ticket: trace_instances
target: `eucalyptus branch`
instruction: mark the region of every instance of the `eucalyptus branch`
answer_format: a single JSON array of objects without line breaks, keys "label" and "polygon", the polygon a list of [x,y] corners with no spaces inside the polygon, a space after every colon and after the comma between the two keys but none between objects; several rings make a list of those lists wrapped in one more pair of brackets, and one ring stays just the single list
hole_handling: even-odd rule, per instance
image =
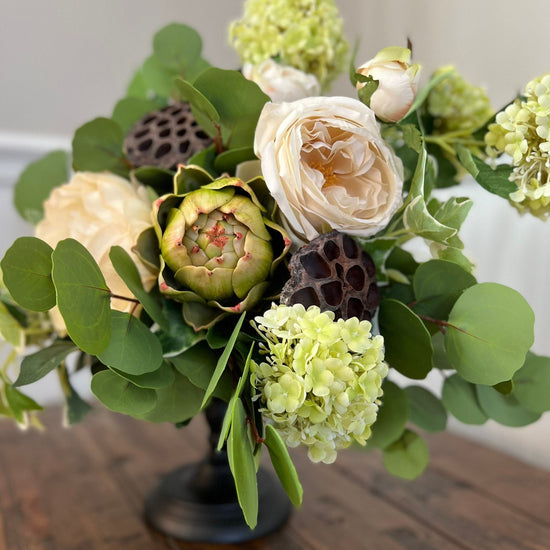
[{"label": "eucalyptus branch", "polygon": [[59,381],[63,392],[66,397],[70,396],[72,392],[72,389],[69,381],[68,372],[65,361],[63,361],[56,370]]}]

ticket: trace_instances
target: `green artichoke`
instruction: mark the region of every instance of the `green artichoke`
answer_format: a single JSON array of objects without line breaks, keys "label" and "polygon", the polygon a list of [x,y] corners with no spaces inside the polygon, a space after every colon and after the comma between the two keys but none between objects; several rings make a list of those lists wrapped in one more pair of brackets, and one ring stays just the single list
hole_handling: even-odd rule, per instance
[{"label": "green artichoke", "polygon": [[[160,245],[161,269],[159,280],[161,293],[183,303],[183,315],[186,322],[196,330],[207,328],[226,315],[247,310],[258,302],[267,290],[270,276],[290,246],[290,240],[284,230],[264,216],[264,209],[249,185],[234,177],[225,177],[212,181],[211,177],[195,167],[181,167],[176,178],[176,193],[163,196],[154,205],[155,228]],[[186,180],[185,170],[193,175],[194,180],[208,181],[196,189],[178,195],[178,183]]]}]

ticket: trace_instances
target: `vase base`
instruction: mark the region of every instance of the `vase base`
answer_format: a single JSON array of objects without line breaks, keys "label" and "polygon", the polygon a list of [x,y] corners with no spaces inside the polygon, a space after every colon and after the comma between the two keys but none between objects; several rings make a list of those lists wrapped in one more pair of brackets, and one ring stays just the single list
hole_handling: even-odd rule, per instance
[{"label": "vase base", "polygon": [[233,479],[227,468],[207,462],[184,466],[164,477],[161,482],[149,495],[145,504],[145,519],[155,529],[165,535],[182,541],[212,543],[239,543],[259,538],[275,531],[287,521],[291,511],[291,505],[284,491],[273,475],[262,468],[258,471],[258,493],[259,500],[258,523],[253,531],[245,523],[242,512],[237,500]]}]

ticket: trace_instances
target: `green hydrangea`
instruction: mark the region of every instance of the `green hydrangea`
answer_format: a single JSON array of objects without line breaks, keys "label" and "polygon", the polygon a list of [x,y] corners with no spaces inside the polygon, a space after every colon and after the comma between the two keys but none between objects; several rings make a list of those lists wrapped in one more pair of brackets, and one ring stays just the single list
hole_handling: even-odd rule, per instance
[{"label": "green hydrangea", "polygon": [[261,412],[272,421],[287,444],[292,447],[302,444],[308,446],[308,457],[315,462],[333,463],[339,450],[347,447],[354,441],[365,445],[377,416],[382,380],[387,375],[388,367],[384,361],[382,336],[371,336],[371,323],[354,318],[334,320],[333,312],[322,312],[315,305],[306,309],[300,304],[289,306],[275,305],[262,316],[255,319],[256,327],[267,343],[261,347],[266,359],[260,363],[253,362],[251,380],[256,390],[256,398],[261,400]]},{"label": "green hydrangea", "polygon": [[343,35],[343,22],[333,0],[246,0],[244,7],[244,14],[241,20],[233,22],[230,27],[230,41],[239,54],[243,63],[259,64],[266,59],[273,58],[282,64],[294,67],[302,71],[316,76],[323,89],[326,89],[332,80],[345,69],[348,44]]},{"label": "green hydrangea", "polygon": [[489,99],[484,89],[473,85],[464,79],[453,66],[446,66],[436,70],[433,77],[447,71],[449,75],[436,85],[429,93],[427,103],[428,112],[434,117],[434,125],[436,133],[443,133],[467,130],[473,131],[483,125],[493,114]]},{"label": "green hydrangea", "polygon": [[510,195],[510,200],[521,211],[529,211],[542,218],[547,218],[550,213],[550,72],[528,83],[525,89],[524,97],[515,101],[497,114],[495,123],[490,125],[484,140],[488,147],[488,153],[492,156],[505,153],[512,157],[513,171],[510,179],[516,183],[518,190]]}]

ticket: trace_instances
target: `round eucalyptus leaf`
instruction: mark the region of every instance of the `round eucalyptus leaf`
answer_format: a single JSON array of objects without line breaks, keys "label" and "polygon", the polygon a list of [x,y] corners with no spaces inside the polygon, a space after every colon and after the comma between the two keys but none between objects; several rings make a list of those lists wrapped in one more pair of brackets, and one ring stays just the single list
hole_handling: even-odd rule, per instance
[{"label": "round eucalyptus leaf", "polygon": [[142,418],[151,422],[159,423],[164,422],[177,423],[186,421],[197,415],[201,408],[204,391],[198,388],[185,377],[175,372],[175,378],[173,383],[167,387],[156,390],[157,402],[153,409],[144,414]]},{"label": "round eucalyptus leaf", "polygon": [[550,410],[550,357],[538,356],[532,353],[528,353],[525,363],[521,369],[515,373],[513,381],[514,385],[513,395],[522,406],[526,409],[538,413],[542,413]]},{"label": "round eucalyptus leaf", "polygon": [[68,181],[69,177],[69,164],[67,152],[59,150],[51,152],[39,159],[29,164],[21,174],[16,184],[14,192],[14,202],[17,210],[25,220],[33,224],[37,224],[44,217],[43,204],[54,188]]},{"label": "round eucalyptus leaf", "polygon": [[59,242],[52,255],[53,268],[52,277],[57,295],[57,305],[66,325],[69,336],[80,349],[91,355],[97,355],[103,352],[109,343],[111,332],[110,293],[103,276],[96,262],[86,248],[74,239],[66,239]]},{"label": "round eucalyptus leaf", "polygon": [[414,379],[424,379],[432,367],[432,361],[433,351],[430,334],[418,316],[404,304],[396,300],[388,299],[382,301],[379,311],[379,318],[380,332],[384,336],[385,348],[385,358],[391,366],[407,377]]},{"label": "round eucalyptus leaf", "polygon": [[111,336],[108,347],[97,356],[103,364],[129,374],[140,375],[157,370],[162,362],[162,349],[159,341],[156,337],[142,322],[132,315],[118,311],[111,310]]},{"label": "round eucalyptus leaf", "polygon": [[387,448],[383,450],[383,463],[388,472],[398,477],[405,479],[411,480],[421,475],[427,466],[429,461],[429,450],[424,440],[417,434],[407,429],[400,439],[392,444]]},{"label": "round eucalyptus leaf", "polygon": [[422,300],[434,296],[451,294],[457,296],[464,290],[476,284],[476,280],[474,276],[455,263],[444,260],[431,260],[420,265],[417,269],[413,281],[413,286],[415,294],[417,300]]},{"label": "round eucalyptus leaf", "polygon": [[450,312],[445,340],[448,357],[455,368],[464,379],[474,383],[491,386],[511,379],[516,371],[523,365],[526,354],[534,341],[534,314],[527,302],[517,291],[497,283],[481,283],[468,288],[459,298]]},{"label": "round eucalyptus leaf", "polygon": [[525,426],[534,422],[540,418],[540,413],[535,413],[524,408],[520,404],[513,395],[504,395],[492,387],[488,386],[478,385],[476,389],[479,402],[483,410],[489,417],[497,422],[506,426],[517,427]]},{"label": "round eucalyptus leaf", "polygon": [[56,291],[51,277],[52,265],[52,248],[42,240],[32,237],[19,237],[6,252],[0,264],[3,274],[4,283],[14,300],[24,308],[34,311],[47,311],[56,305]]},{"label": "round eucalyptus leaf", "polygon": [[429,432],[437,432],[445,430],[447,421],[447,412],[439,399],[432,393],[426,389],[420,386],[407,386],[404,390],[409,402],[409,417],[412,422],[420,428]]},{"label": "round eucalyptus leaf", "polygon": [[488,418],[479,403],[474,385],[466,381],[457,374],[454,374],[446,379],[442,389],[442,402],[446,409],[456,418],[465,424],[480,425],[486,422]]},{"label": "round eucalyptus leaf", "polygon": [[141,118],[146,114],[159,108],[159,105],[155,102],[147,99],[143,99],[135,97],[127,97],[118,101],[113,111],[112,118],[120,127],[123,133],[127,134],[131,127]]},{"label": "round eucalyptus leaf", "polygon": [[381,398],[382,404],[378,412],[376,421],[372,427],[372,433],[367,442],[367,447],[385,448],[398,439],[403,433],[408,418],[409,408],[407,396],[401,388],[392,382],[386,380],[383,385],[384,394]]},{"label": "round eucalyptus leaf", "polygon": [[175,376],[172,366],[164,360],[157,370],[139,375],[134,375],[113,369],[112,369],[115,373],[131,382],[135,385],[142,388],[158,389],[165,388],[173,384]]},{"label": "round eucalyptus leaf", "polygon": [[110,410],[133,416],[143,415],[155,407],[157,400],[155,391],[151,389],[140,388],[110,370],[102,370],[93,376],[91,382],[91,389],[95,396]]},{"label": "round eucalyptus leaf", "polygon": [[73,154],[73,168],[78,171],[91,171],[95,172],[108,171],[115,173],[124,177],[128,175],[129,169],[123,150],[124,133],[120,127],[114,120],[102,117],[98,117],[77,129],[72,142]]}]

